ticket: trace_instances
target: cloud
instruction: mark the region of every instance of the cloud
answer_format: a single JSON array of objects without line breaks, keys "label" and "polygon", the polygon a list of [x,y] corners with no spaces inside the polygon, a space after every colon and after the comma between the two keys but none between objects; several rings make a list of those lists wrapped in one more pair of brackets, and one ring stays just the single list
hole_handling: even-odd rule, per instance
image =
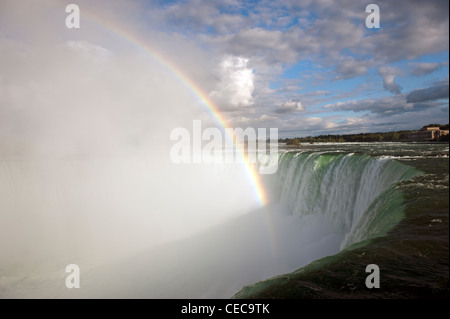
[{"label": "cloud", "polygon": [[[189,0],[161,7],[156,6],[150,10],[158,23],[173,29],[175,25],[181,28],[179,32],[189,32],[189,27],[205,36],[208,42],[221,43],[226,53],[251,57],[255,54],[270,57],[275,61],[290,61],[297,56],[310,57],[314,54],[324,63],[333,63],[348,57],[350,52],[359,60],[365,60],[367,56],[371,56],[377,64],[384,64],[406,59],[412,59],[424,55],[443,51],[448,48],[448,15],[444,12],[449,5],[440,1],[429,1],[425,4],[419,0],[387,2],[381,3],[382,27],[377,33],[369,32],[365,26],[365,7],[370,1],[358,3],[351,1],[340,1],[338,11],[334,2],[326,1],[285,1],[275,2],[263,1],[245,5],[238,1],[211,1]],[[215,30],[216,34],[211,33],[211,27]],[[296,24],[299,20],[304,22]]]},{"label": "cloud", "polygon": [[344,102],[340,102],[326,105],[325,108],[342,111],[364,112],[368,112],[382,116],[390,116],[393,114],[397,114],[409,112],[413,112],[425,109],[429,109],[435,107],[442,106],[445,104],[436,102],[424,101],[417,101],[411,102],[406,100],[406,97],[403,93],[395,96],[379,98],[356,100],[351,100]]},{"label": "cloud", "polygon": [[264,59],[265,63],[293,63],[298,56],[292,40],[288,39],[289,35],[278,30],[269,30],[257,27],[253,28],[246,28],[234,34],[223,36],[218,36],[208,37],[209,42],[220,47],[229,54],[256,58],[260,57]]},{"label": "cloud", "polygon": [[299,111],[304,111],[305,109],[301,102],[296,100],[289,100],[285,102],[276,110],[276,113],[282,114],[287,113]]},{"label": "cloud", "polygon": [[394,67],[385,67],[383,66],[379,68],[379,73],[383,78],[383,87],[388,91],[392,93],[399,94],[400,94],[402,89],[401,86],[394,82],[396,76],[402,75],[402,72],[398,69]]},{"label": "cloud", "polygon": [[249,59],[236,56],[225,56],[219,66],[218,75],[220,79],[220,82],[215,90],[210,93],[210,97],[224,109],[235,109],[241,107],[247,107],[253,105],[254,75],[252,69],[248,67]]},{"label": "cloud", "polygon": [[419,76],[429,74],[437,70],[442,67],[442,63],[410,63],[410,65],[413,69],[409,72],[412,75]]},{"label": "cloud", "polygon": [[305,96],[322,96],[329,95],[332,93],[326,90],[317,90],[319,91],[314,91],[306,93]]},{"label": "cloud", "polygon": [[449,99],[449,82],[447,81],[436,82],[433,86],[427,88],[414,90],[408,94],[406,98],[408,103],[414,103],[432,101],[442,99]]},{"label": "cloud", "polygon": [[248,23],[245,19],[244,17],[238,15],[228,14],[222,14],[216,18],[213,23],[214,28],[217,33],[220,34],[230,34],[236,32],[241,29],[248,25]]},{"label": "cloud", "polygon": [[[417,0],[408,1],[382,2],[381,6],[382,26],[376,33],[365,28],[365,6],[371,2],[367,0],[357,4],[353,1],[340,1],[338,11],[333,1],[288,1],[273,2],[263,1],[249,4],[236,1],[227,2],[190,0],[168,5],[161,8],[156,5],[154,10],[159,16],[159,26],[164,25],[169,29],[180,33],[189,34],[192,41],[197,41],[214,48],[216,55],[226,55],[243,56],[250,59],[255,73],[255,92],[264,90],[258,85],[268,85],[269,81],[262,81],[256,78],[263,76],[264,71],[272,68],[269,75],[273,78],[282,74],[277,68],[286,68],[302,59],[312,60],[315,65],[332,69],[326,74],[331,78],[344,80],[367,75],[372,69],[405,59],[414,59],[424,55],[448,50],[448,15],[441,12],[449,5],[436,1],[430,1],[425,4]],[[400,74],[379,72],[383,77],[383,85],[386,90],[394,94],[400,94],[403,88],[394,81]],[[418,68],[414,73],[421,72]]]},{"label": "cloud", "polygon": [[[332,1],[293,0],[246,2],[238,0],[190,0],[163,2],[159,1],[152,2],[112,0],[114,4],[106,6],[104,1],[93,2],[80,0],[82,14],[95,9],[95,16],[104,17],[115,25],[127,24],[129,33],[140,35],[165,58],[182,69],[184,74],[211,96],[223,112],[227,110],[231,121],[244,115],[249,119],[261,119],[263,115],[289,113],[291,117],[324,112],[323,104],[371,97],[380,94],[375,77],[371,79],[367,75],[378,71],[383,80],[384,90],[401,96],[399,76],[405,76],[395,67],[385,67],[403,59],[413,59],[406,70],[407,75],[417,75],[428,74],[436,70],[436,63],[416,63],[422,55],[448,51],[448,15],[445,11],[449,4],[436,1],[387,1],[380,3],[382,27],[375,32],[365,27],[365,6],[371,2],[367,0],[358,3],[348,0],[341,0],[338,11]],[[61,17],[52,16],[48,13],[50,19],[38,19],[23,9],[27,6],[15,1],[1,1],[0,26],[12,26],[16,33],[29,35],[27,40],[47,38],[59,39],[52,30]],[[70,33],[66,30],[61,42],[72,41],[73,52],[77,50],[85,57],[103,59],[101,47],[115,55],[124,48],[120,46],[109,45],[110,32],[87,34],[91,27],[89,19],[82,19],[82,29]],[[374,108],[377,114],[410,108],[419,107],[418,103],[396,103],[396,107]],[[369,86],[356,90],[353,82],[347,80],[358,77]],[[239,57],[247,61],[244,65],[229,59],[227,67],[223,57]],[[289,105],[288,101],[298,101],[306,112],[293,112],[300,109]],[[315,96],[300,92],[326,91],[330,93]],[[50,5],[44,5],[39,17],[52,10]],[[404,83],[413,88],[416,84],[405,77]],[[29,25],[17,18],[24,14],[23,20],[31,19]],[[284,71],[299,68],[295,74]],[[329,86],[330,80],[341,80]],[[66,16],[62,5],[61,16]],[[32,6],[38,10],[40,5]]]},{"label": "cloud", "polygon": [[338,74],[336,78],[337,79],[347,79],[363,75],[367,73],[367,65],[370,65],[370,62],[364,61],[358,61],[353,58],[354,57],[349,57],[344,60],[338,64],[337,68],[335,70]]},{"label": "cloud", "polygon": [[361,42],[363,51],[368,53],[371,52],[376,59],[388,63],[399,61],[403,59],[413,59],[424,55],[441,52],[448,50],[449,40],[448,25],[448,13],[443,13],[448,11],[448,2],[438,1],[428,1],[425,3],[418,0],[410,1],[393,1],[380,4],[382,26],[379,31],[381,31],[367,37],[365,41]]},{"label": "cloud", "polygon": [[163,10],[159,9],[157,11],[160,19],[163,18],[165,23],[169,22],[177,26],[184,27],[188,26],[189,28],[200,31],[207,25],[212,25],[214,21],[220,14],[219,9],[213,1],[192,0],[184,3],[173,3],[164,7]]}]

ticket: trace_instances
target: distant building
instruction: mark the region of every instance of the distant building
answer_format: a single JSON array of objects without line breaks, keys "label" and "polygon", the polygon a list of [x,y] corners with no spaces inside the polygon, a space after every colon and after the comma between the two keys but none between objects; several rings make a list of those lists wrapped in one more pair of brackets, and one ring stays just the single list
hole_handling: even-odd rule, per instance
[{"label": "distant building", "polygon": [[438,127],[427,127],[415,132],[411,132],[408,136],[408,140],[411,141],[434,141],[438,140],[444,136],[449,134],[449,130],[442,130]]},{"label": "distant building", "polygon": [[441,139],[444,136],[449,135],[449,130],[439,130],[437,135],[437,139]]}]

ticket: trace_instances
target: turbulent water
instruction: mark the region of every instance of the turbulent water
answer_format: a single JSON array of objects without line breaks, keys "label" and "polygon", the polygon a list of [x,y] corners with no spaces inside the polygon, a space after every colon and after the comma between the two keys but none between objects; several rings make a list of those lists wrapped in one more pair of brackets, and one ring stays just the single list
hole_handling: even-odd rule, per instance
[{"label": "turbulent water", "polygon": [[[282,201],[287,202],[292,214],[326,214],[347,233],[341,244],[341,252],[319,260],[290,273],[246,287],[233,297],[238,298],[440,298],[449,296],[449,268],[448,225],[449,151],[448,144],[392,143],[331,144],[310,145],[282,156],[281,165],[279,195]],[[377,264],[380,269],[380,289],[368,289],[364,283],[368,274],[365,270],[368,264]],[[301,178],[308,175],[316,176],[317,184],[302,183]],[[307,166],[305,160],[316,158]],[[290,158],[284,165],[283,157]],[[289,172],[282,168],[290,168]],[[283,184],[283,179],[289,183]],[[296,157],[298,161],[291,161]]]},{"label": "turbulent water", "polygon": [[[396,191],[389,187],[399,181],[411,178],[420,173],[411,167],[389,160],[351,153],[344,154],[321,152],[306,152],[302,153],[290,152],[283,155],[280,160],[280,170],[277,182],[278,196],[278,201],[286,205],[289,214],[298,215],[312,215],[321,216],[328,221],[345,236],[341,244],[341,248],[374,235],[395,223],[398,215],[398,200],[391,197],[399,197],[399,193],[393,196],[386,195]],[[369,229],[370,221],[374,219],[383,205],[389,205],[391,213],[390,223],[383,222],[383,227],[379,226],[377,230]]]},{"label": "turbulent water", "polygon": [[[136,171],[144,170],[143,162],[132,160],[109,161],[109,168],[104,168],[105,161],[84,161],[58,171],[49,182],[46,169],[4,158],[0,166],[1,204],[3,225],[15,226],[15,233],[29,230],[32,239],[42,247],[47,243],[60,254],[55,258],[50,249],[33,252],[33,246],[9,232],[3,232],[2,241],[11,243],[1,245],[0,276],[0,297],[31,297],[208,298],[228,298],[240,291],[235,297],[291,298],[296,297],[338,298],[343,297],[448,297],[448,144],[380,143],[342,144],[310,144],[300,149],[281,148],[279,156],[277,174],[262,176],[271,201],[265,208],[253,209],[244,196],[238,199],[244,211],[197,230],[194,235],[185,234],[182,239],[146,246],[145,228],[154,233],[159,228],[168,227],[181,217],[181,213],[165,216],[163,225],[156,215],[182,209],[183,203],[209,201],[205,196],[195,197],[195,192],[176,198],[165,197],[156,203],[146,197],[149,192],[164,194],[158,183],[147,183],[157,171],[148,171],[117,180],[117,170],[126,172],[130,165],[142,164]],[[133,213],[113,226],[114,239],[97,237],[86,226],[102,228],[99,219],[117,215],[122,209],[132,209]],[[81,288],[69,290],[64,286],[65,266],[69,263],[78,263],[81,270]],[[191,214],[201,221],[209,214],[213,215],[232,208],[233,197],[227,197],[218,205],[194,205],[195,209],[206,211],[203,215]],[[376,263],[381,269],[381,289],[369,290],[365,285],[365,266]],[[106,247],[119,250],[126,240],[141,247],[130,253],[120,253],[111,258],[98,258]],[[203,194],[214,186],[213,193],[225,190],[201,177],[202,171],[196,171],[195,179],[187,180],[186,185],[195,181],[206,186],[196,189]],[[39,226],[54,223],[61,226],[47,210],[64,210],[64,229],[43,228]],[[76,217],[76,212],[87,208],[88,204],[103,211],[102,215]],[[71,246],[58,231],[70,233],[85,244]],[[55,242],[59,240],[62,247],[82,247],[83,251],[56,249]],[[212,171],[218,179],[228,172],[215,169],[206,172],[209,177]],[[156,208],[153,217],[142,218],[149,212],[141,206]],[[46,188],[39,187],[42,176],[47,177]],[[33,221],[34,227],[19,227],[28,221],[23,218]],[[28,211],[18,219],[12,212]],[[52,229],[51,235],[43,233],[44,229]],[[30,203],[40,203],[40,207],[30,207]],[[103,227],[111,227],[106,218]],[[182,220],[187,227],[189,218]],[[135,235],[127,234],[135,228]],[[98,181],[93,185],[85,181]]]}]

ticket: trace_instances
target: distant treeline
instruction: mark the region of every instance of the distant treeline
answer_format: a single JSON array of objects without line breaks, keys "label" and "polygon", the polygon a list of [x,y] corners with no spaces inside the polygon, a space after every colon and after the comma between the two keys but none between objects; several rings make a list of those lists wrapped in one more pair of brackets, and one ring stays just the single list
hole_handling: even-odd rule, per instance
[{"label": "distant treeline", "polygon": [[[387,132],[367,133],[353,134],[341,135],[330,135],[332,134],[325,135],[302,137],[279,139],[279,142],[285,143],[288,145],[298,146],[302,143],[329,142],[387,142],[404,141],[408,140],[409,133],[417,131],[407,130],[401,131]],[[432,127],[440,127],[441,130],[449,130],[449,124],[444,125],[436,124],[430,124],[423,127],[423,128]],[[448,135],[445,139],[448,140]]]}]

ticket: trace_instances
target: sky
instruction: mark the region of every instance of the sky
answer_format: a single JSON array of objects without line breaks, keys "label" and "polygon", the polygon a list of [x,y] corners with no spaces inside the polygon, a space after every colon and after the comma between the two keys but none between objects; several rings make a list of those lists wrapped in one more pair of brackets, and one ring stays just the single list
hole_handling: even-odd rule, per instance
[{"label": "sky", "polygon": [[[78,132],[82,121],[85,137],[76,136],[76,143],[92,143],[92,134],[110,136],[112,128],[123,127],[127,139],[135,140],[161,125],[159,118],[171,117],[180,119],[167,127],[188,125],[195,119],[205,120],[205,125],[215,125],[210,115],[186,85],[177,80],[170,69],[175,68],[192,81],[216,106],[228,127],[278,128],[280,137],[359,133],[416,129],[431,123],[448,124],[449,110],[449,28],[448,1],[372,1],[291,0],[268,1],[226,0],[146,1],[142,0],[80,1],[47,0],[31,1],[1,0],[0,7],[0,129],[3,143],[45,135],[47,140],[55,139],[60,132]],[[67,29],[64,22],[68,14],[64,9],[71,2],[80,7],[80,29]],[[380,28],[366,28],[366,5],[376,3],[380,11]],[[161,129],[161,136],[168,136],[168,132]],[[65,104],[64,108],[51,106]]]},{"label": "sky", "polygon": [[[170,158],[176,142],[169,138],[174,129],[183,128],[192,133],[188,143],[193,155],[202,144],[195,141],[193,125],[200,122],[202,128],[277,128],[279,138],[416,129],[431,123],[449,123],[449,1],[280,0],[276,1],[219,0],[152,1],[148,0],[0,0],[0,257],[0,273],[13,274],[3,280],[27,294],[44,281],[39,275],[24,285],[23,274],[33,273],[36,265],[60,269],[69,263],[121,257],[133,252],[190,236],[253,211],[267,203],[264,185],[248,163],[177,164]],[[249,232],[247,227],[240,228],[248,235],[272,236],[273,214],[256,210],[255,217],[262,225]],[[279,238],[289,240],[298,235],[315,238],[318,232],[299,232],[294,223],[280,215]],[[374,1],[380,9],[380,28],[366,28],[366,6]],[[71,3],[79,7],[80,28],[68,28],[66,23],[72,14],[65,9]],[[229,240],[224,247],[220,241],[206,241],[206,245],[227,258],[218,247],[231,248],[237,241]],[[258,254],[250,257],[253,263],[238,277],[255,274],[253,264],[261,263]],[[230,264],[207,254],[208,258],[219,271]],[[139,271],[132,271],[136,282],[143,282]],[[62,289],[59,280],[63,276],[59,271],[53,283]],[[226,228],[224,238],[232,234],[239,242],[240,238]],[[174,269],[161,264],[162,273]],[[99,276],[112,283],[100,268]],[[318,219],[317,226],[327,228],[327,224]],[[267,157],[277,159],[277,152]]]}]

